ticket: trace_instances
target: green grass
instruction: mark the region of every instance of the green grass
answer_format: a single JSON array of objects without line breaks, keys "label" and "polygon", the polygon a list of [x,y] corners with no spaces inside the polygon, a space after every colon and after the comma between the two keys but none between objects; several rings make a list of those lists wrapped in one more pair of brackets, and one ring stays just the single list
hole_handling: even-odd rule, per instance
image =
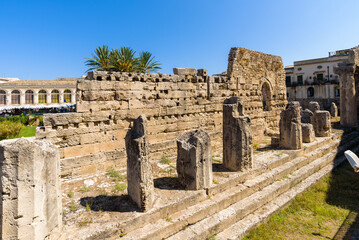
[{"label": "green grass", "polygon": [[345,220],[349,213],[359,213],[359,207],[358,203],[359,195],[359,174],[353,172],[349,164],[345,164],[334,170],[333,173],[319,181],[305,192],[297,196],[289,206],[271,217],[268,222],[251,231],[243,240],[258,239],[332,239],[338,231],[342,225],[345,226]]},{"label": "green grass", "polygon": [[18,138],[23,137],[31,137],[35,136],[36,131],[36,127],[38,126],[25,126],[20,132],[18,136],[17,136]]},{"label": "green grass", "polygon": [[115,188],[111,191],[116,192],[123,191],[127,188],[127,184],[119,182],[117,182]]},{"label": "green grass", "polygon": [[169,164],[171,161],[168,156],[162,156],[160,162],[160,163],[165,164]]}]

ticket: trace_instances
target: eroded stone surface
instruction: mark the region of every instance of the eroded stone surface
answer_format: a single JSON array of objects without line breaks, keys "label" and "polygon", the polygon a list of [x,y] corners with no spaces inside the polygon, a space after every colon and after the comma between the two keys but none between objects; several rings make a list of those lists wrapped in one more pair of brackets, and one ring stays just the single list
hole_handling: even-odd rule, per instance
[{"label": "eroded stone surface", "polygon": [[304,123],[310,123],[311,121],[311,117],[313,116],[313,112],[311,110],[307,109],[303,110],[301,112],[301,122]]},{"label": "eroded stone surface", "polygon": [[194,190],[205,189],[210,187],[213,180],[212,172],[212,168],[211,147],[210,137],[208,133],[202,130],[195,130],[197,131],[188,132],[183,134],[178,138],[177,143],[177,170],[179,181],[185,187],[190,190]]},{"label": "eroded stone surface", "polygon": [[58,150],[56,146],[46,141],[42,141],[31,138],[21,138],[13,140],[5,140],[0,142],[0,162],[1,192],[2,192],[0,205],[1,213],[1,239],[18,239],[41,240],[58,233],[62,225],[62,218],[60,176],[60,160]]},{"label": "eroded stone surface", "polygon": [[332,101],[330,109],[330,113],[332,117],[338,117],[338,109],[335,103],[333,102]]},{"label": "eroded stone surface", "polygon": [[317,137],[326,137],[330,136],[331,130],[330,113],[327,111],[315,111],[312,118],[312,122],[314,129],[316,138]]},{"label": "eroded stone surface", "polygon": [[225,100],[223,106],[223,166],[231,170],[238,171],[249,169],[253,167],[253,160],[252,137],[250,126],[250,120],[249,116],[244,115],[243,102],[237,97],[232,97]]},{"label": "eroded stone surface", "polygon": [[303,142],[306,143],[310,143],[314,141],[315,141],[315,134],[314,129],[312,124],[306,123],[302,123],[302,134]]},{"label": "eroded stone surface", "polygon": [[150,162],[150,155],[148,138],[147,129],[147,120],[145,115],[141,115],[136,119],[134,120],[132,129],[127,132],[126,139],[127,168],[128,194],[135,203],[140,207],[142,211],[146,211],[152,208],[154,198],[154,186],[152,172],[152,168]]},{"label": "eroded stone surface", "polygon": [[299,102],[291,102],[287,105],[286,109],[282,111],[280,115],[281,119],[279,124],[280,126],[280,147],[287,149],[302,149],[302,134],[300,105]]},{"label": "eroded stone surface", "polygon": [[315,102],[313,101],[309,103],[308,108],[312,113],[313,113],[318,110],[320,110],[320,106],[318,102]]}]

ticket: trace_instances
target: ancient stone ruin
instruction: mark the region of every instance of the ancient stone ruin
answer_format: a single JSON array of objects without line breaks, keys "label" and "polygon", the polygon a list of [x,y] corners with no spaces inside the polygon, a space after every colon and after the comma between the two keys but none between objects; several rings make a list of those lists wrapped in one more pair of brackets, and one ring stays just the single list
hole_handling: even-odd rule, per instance
[{"label": "ancient stone ruin", "polygon": [[349,50],[349,60],[343,63],[339,63],[337,67],[334,68],[334,72],[339,75],[340,81],[340,122],[342,126],[349,127],[353,127],[358,125],[358,119],[357,115],[358,111],[358,96],[357,94],[359,86],[358,84],[359,80],[359,47]]},{"label": "ancient stone ruin", "polygon": [[188,132],[183,134],[178,138],[177,143],[177,170],[179,182],[188,190],[196,190],[205,189],[210,187],[213,179],[212,172],[211,146],[210,137],[208,133],[202,130],[195,130],[197,131]]},{"label": "ancient stone ruin", "polygon": [[311,110],[307,109],[303,110],[301,110],[301,122],[304,123],[311,123],[311,119],[313,115],[313,112]]},{"label": "ancient stone ruin", "polygon": [[338,109],[335,103],[333,102],[332,101],[330,109],[330,113],[332,117],[338,117]]},{"label": "ancient stone ruin", "polygon": [[0,218],[1,224],[1,239],[26,239],[33,240],[49,238],[57,238],[62,225],[62,218],[59,153],[56,146],[46,141],[35,140],[32,138],[22,138],[18,139],[0,141],[0,157],[1,199],[0,206],[1,214]]},{"label": "ancient stone ruin", "polygon": [[224,167],[234,171],[241,171],[247,169],[253,168],[253,162],[252,135],[251,131],[250,126],[251,121],[249,116],[245,115],[243,109],[244,107],[242,101],[237,97],[232,97],[225,100],[223,104],[223,163]]},{"label": "ancient stone ruin", "polygon": [[303,145],[302,142],[302,136],[301,115],[300,106],[299,102],[291,102],[287,105],[286,109],[281,112],[280,117],[281,117],[279,125],[280,125],[280,147],[287,149],[301,149]]},{"label": "ancient stone ruin", "polygon": [[320,106],[318,102],[311,101],[310,103],[309,101],[308,109],[313,113],[316,111],[320,110]]},{"label": "ancient stone ruin", "polygon": [[302,135],[303,143],[310,143],[314,141],[315,139],[315,134],[314,129],[312,124],[308,123],[302,123]]},{"label": "ancient stone ruin", "polygon": [[152,168],[150,162],[150,156],[148,136],[148,125],[147,120],[145,115],[140,115],[133,123],[133,127],[128,132],[125,139],[126,141],[127,165],[127,170],[128,194],[140,208],[143,211],[147,211],[152,207],[154,199],[154,186],[152,174]]},{"label": "ancient stone ruin", "polygon": [[315,111],[312,118],[312,122],[314,129],[316,138],[317,137],[326,137],[330,136],[331,130],[330,113],[327,111]]}]

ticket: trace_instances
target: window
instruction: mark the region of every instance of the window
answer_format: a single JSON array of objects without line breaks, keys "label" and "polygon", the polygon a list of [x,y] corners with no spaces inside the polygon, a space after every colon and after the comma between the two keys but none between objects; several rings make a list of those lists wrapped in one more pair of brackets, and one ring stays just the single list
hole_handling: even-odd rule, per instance
[{"label": "window", "polygon": [[67,90],[64,91],[64,102],[67,103],[71,103],[71,91],[67,89]]},{"label": "window", "polygon": [[40,90],[38,94],[38,103],[41,104],[47,103],[47,92],[44,90]]},{"label": "window", "polygon": [[301,71],[303,69],[300,67],[296,69],[299,71]]},{"label": "window", "polygon": [[20,104],[20,91],[16,90],[13,90],[11,93],[11,103],[14,104]]},{"label": "window", "polygon": [[324,79],[323,73],[318,73],[317,76],[317,81],[321,83],[322,81],[323,83]]},{"label": "window", "polygon": [[297,78],[297,84],[299,85],[303,85],[303,75],[298,75]]},{"label": "window", "polygon": [[291,84],[291,76],[286,76],[286,86],[290,86]]},{"label": "window", "polygon": [[27,90],[25,93],[25,103],[28,104],[33,104],[34,102],[34,95],[32,90]]},{"label": "window", "polygon": [[322,66],[320,65],[316,67],[319,69],[322,69]]},{"label": "window", "polygon": [[6,92],[4,90],[0,90],[0,105],[6,105]]},{"label": "window", "polygon": [[51,103],[59,103],[59,91],[57,90],[53,90],[51,93]]},{"label": "window", "polygon": [[340,90],[341,89],[337,88],[335,90],[335,97],[340,97]]},{"label": "window", "polygon": [[313,87],[309,87],[307,90],[307,97],[309,98],[314,97],[314,88]]}]

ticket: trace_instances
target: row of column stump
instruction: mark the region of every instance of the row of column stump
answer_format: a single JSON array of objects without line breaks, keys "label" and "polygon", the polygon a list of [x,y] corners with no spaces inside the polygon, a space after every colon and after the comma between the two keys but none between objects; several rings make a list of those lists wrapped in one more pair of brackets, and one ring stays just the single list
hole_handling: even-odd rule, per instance
[{"label": "row of column stump", "polygon": [[[149,145],[147,133],[147,120],[145,115],[140,115],[134,122],[126,137],[127,167],[128,194],[142,211],[147,211],[153,206],[154,196],[154,186],[149,155]],[[203,130],[197,130],[184,133],[177,139],[177,162],[176,167],[179,181],[187,190],[193,190],[208,189],[213,181],[211,147],[211,142],[209,134]],[[235,171],[240,171],[252,168],[253,164],[252,136],[250,128],[250,117],[243,114],[243,102],[237,97],[232,97],[224,101],[223,108],[223,166],[228,169]]]}]

